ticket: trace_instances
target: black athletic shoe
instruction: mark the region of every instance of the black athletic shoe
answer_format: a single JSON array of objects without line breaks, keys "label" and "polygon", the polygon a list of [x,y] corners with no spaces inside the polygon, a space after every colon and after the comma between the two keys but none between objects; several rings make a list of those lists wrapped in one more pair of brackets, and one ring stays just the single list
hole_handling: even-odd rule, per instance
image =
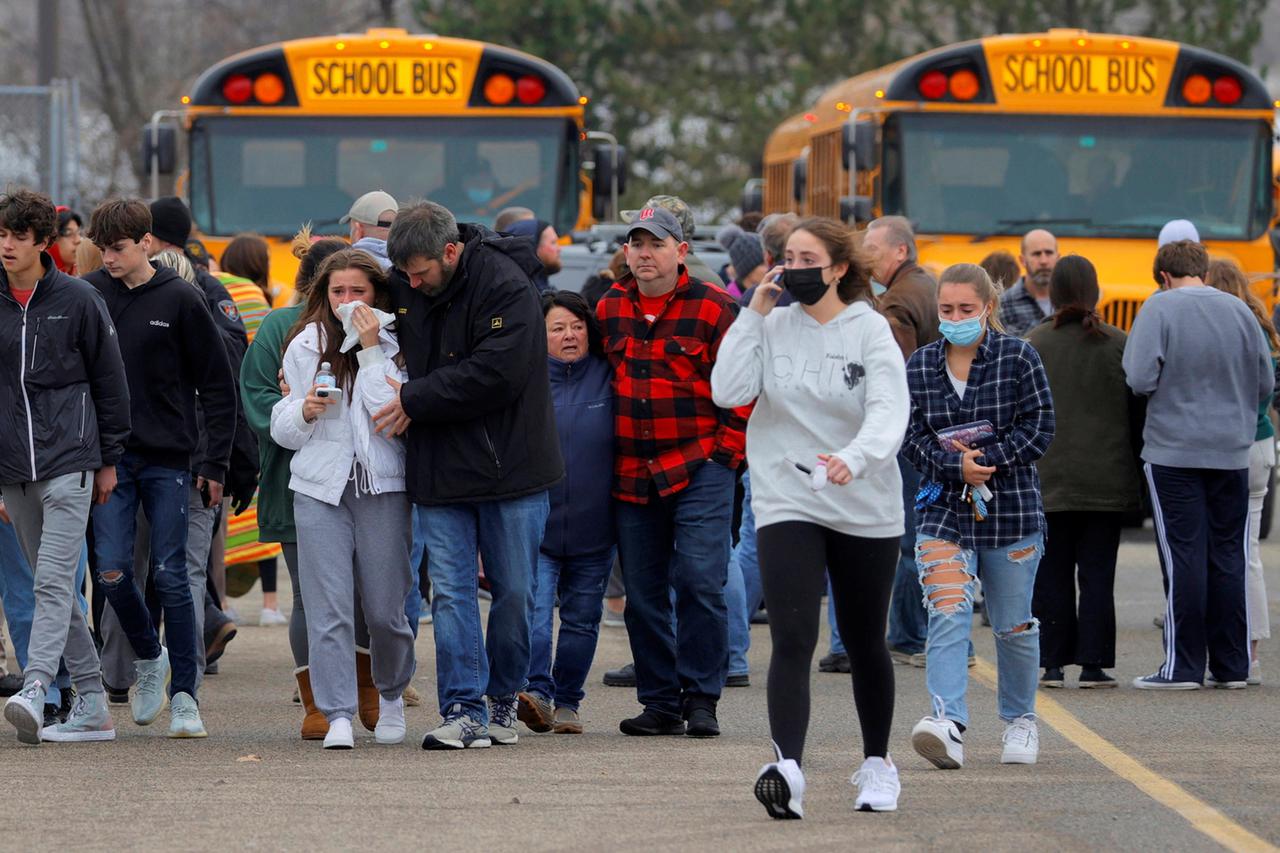
[{"label": "black athletic shoe", "polygon": [[103,684],[109,704],[128,704],[130,701],[128,688],[119,688],[111,686],[104,680]]},{"label": "black athletic shoe", "polygon": [[1046,667],[1039,681],[1040,688],[1064,688],[1064,672],[1062,667]]},{"label": "black athletic shoe", "polygon": [[1116,680],[1098,667],[1083,667],[1079,680],[1079,688],[1086,689],[1113,688],[1117,686]]},{"label": "black athletic shoe", "polygon": [[768,624],[768,618],[767,609],[761,608],[749,617],[749,624]]},{"label": "black athletic shoe", "polygon": [[634,663],[629,663],[615,670],[606,671],[603,677],[603,682],[606,686],[617,687],[625,687],[632,688],[636,687],[636,680],[635,667]]},{"label": "black athletic shoe", "polygon": [[850,660],[847,654],[839,654],[833,653],[827,655],[820,659],[819,664],[819,671],[833,673],[851,673],[851,665]]},{"label": "black athletic shoe", "polygon": [[650,710],[646,710],[637,716],[621,721],[619,728],[623,734],[634,736],[673,736],[684,735],[686,731],[685,722],[678,717],[671,716]]},{"label": "black athletic shoe", "polygon": [[725,687],[750,687],[750,681],[749,674],[743,673],[741,674],[728,675],[725,683]]},{"label": "black athletic shoe", "polygon": [[204,633],[204,637],[206,649],[206,664],[215,664],[224,653],[227,646],[237,635],[237,626],[232,620],[224,618],[222,621],[206,626]]},{"label": "black athletic shoe", "polygon": [[702,698],[688,700],[683,717],[687,723],[686,733],[688,737],[699,738],[705,738],[718,737],[721,733],[716,716],[716,700]]},{"label": "black athletic shoe", "polygon": [[0,677],[0,697],[9,697],[17,694],[24,688],[24,676],[20,673],[8,673]]}]

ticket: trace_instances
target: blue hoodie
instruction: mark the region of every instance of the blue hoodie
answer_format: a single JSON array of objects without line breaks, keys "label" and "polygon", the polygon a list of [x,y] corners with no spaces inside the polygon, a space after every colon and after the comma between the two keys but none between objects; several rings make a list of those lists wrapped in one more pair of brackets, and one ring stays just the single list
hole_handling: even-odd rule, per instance
[{"label": "blue hoodie", "polygon": [[615,545],[611,492],[614,460],[614,408],[611,369],[605,359],[592,355],[575,362],[566,362],[549,355],[547,361],[556,423],[566,474],[565,478],[549,490],[550,510],[541,547],[542,552],[554,558],[578,557],[598,554]]}]

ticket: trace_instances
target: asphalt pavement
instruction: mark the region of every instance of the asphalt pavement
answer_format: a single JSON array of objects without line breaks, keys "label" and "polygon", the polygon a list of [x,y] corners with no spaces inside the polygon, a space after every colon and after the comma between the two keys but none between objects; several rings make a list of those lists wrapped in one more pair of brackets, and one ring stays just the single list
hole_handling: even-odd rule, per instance
[{"label": "asphalt pavement", "polygon": [[[995,657],[990,630],[975,626],[974,639],[980,661],[968,691],[972,718],[966,738],[966,767],[939,772],[910,749],[909,728],[930,710],[923,669],[897,665],[897,708],[891,748],[903,780],[899,811],[891,814],[854,813],[850,776],[862,759],[848,676],[816,673],[805,767],[808,784],[804,821],[772,822],[751,795],[754,776],[770,755],[764,685],[769,649],[768,627],[752,626],[751,687],[728,690],[719,707],[724,736],[714,740],[625,737],[616,723],[639,710],[632,690],[603,687],[601,673],[630,659],[625,630],[604,627],[583,710],[585,735],[521,734],[519,745],[458,752],[423,752],[421,735],[437,723],[430,627],[419,636],[417,688],[427,701],[408,711],[409,737],[401,747],[378,746],[358,726],[355,750],[329,753],[297,736],[302,711],[291,703],[292,667],[285,628],[256,628],[257,590],[236,602],[247,622],[199,696],[210,737],[202,741],[168,741],[166,711],[151,728],[135,727],[125,706],[112,706],[119,738],[108,744],[22,746],[0,722],[0,760],[8,794],[0,800],[0,847],[11,850],[66,846],[85,850],[392,849],[504,850],[848,850],[856,847],[893,850],[1276,850],[1280,832],[1280,644],[1263,645],[1264,685],[1239,691],[1139,692],[1127,682],[1156,668],[1161,657],[1160,634],[1150,623],[1163,601],[1150,530],[1127,534],[1117,584],[1119,690],[1076,690],[1070,668],[1067,689],[1041,692],[1041,753],[1037,766],[1002,766],[992,676]],[[1272,618],[1280,630],[1280,540],[1265,545]],[[290,601],[284,572],[280,599]]]}]

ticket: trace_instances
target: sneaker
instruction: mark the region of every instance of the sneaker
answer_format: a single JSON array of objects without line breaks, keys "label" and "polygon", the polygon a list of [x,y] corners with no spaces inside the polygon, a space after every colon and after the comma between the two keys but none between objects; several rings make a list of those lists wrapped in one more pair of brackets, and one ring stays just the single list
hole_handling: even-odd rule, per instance
[{"label": "sneaker", "polygon": [[603,677],[603,682],[606,686],[617,687],[627,687],[632,688],[636,687],[636,681],[635,666],[633,662],[614,670],[606,671]]},{"label": "sneaker", "polygon": [[1247,680],[1238,680],[1220,681],[1208,673],[1205,679],[1204,686],[1219,689],[1244,689],[1248,684]]},{"label": "sneaker", "polygon": [[882,757],[867,757],[860,768],[851,778],[851,782],[858,787],[859,792],[855,801],[855,809],[859,811],[882,812],[896,811],[901,787],[897,768]]},{"label": "sneaker", "polygon": [[287,625],[290,620],[277,609],[264,608],[260,611],[259,622],[259,627],[267,627]]},{"label": "sneaker", "polygon": [[67,719],[63,722],[44,728],[41,733],[42,740],[52,742],[87,742],[110,741],[115,740],[115,731],[113,722],[107,707],[106,696],[102,693],[78,694]]},{"label": "sneaker", "polygon": [[213,664],[223,655],[229,642],[235,638],[238,630],[236,624],[228,618],[215,625],[206,627],[205,636],[206,656],[206,665]]},{"label": "sneaker", "polygon": [[691,699],[687,702],[684,714],[684,719],[687,724],[685,733],[688,737],[697,738],[710,738],[720,736],[721,732],[716,715],[716,700],[702,697],[695,699]]},{"label": "sneaker", "polygon": [[205,666],[203,671],[205,676],[215,676],[219,674],[219,662],[215,661],[209,664],[206,660]]},{"label": "sneaker", "polygon": [[4,707],[4,716],[17,730],[19,742],[36,745],[40,743],[40,733],[43,726],[43,716],[45,689],[42,681],[34,680],[22,690],[9,698]]},{"label": "sneaker", "polygon": [[65,721],[65,716],[61,714],[59,706],[51,703],[46,702],[43,707],[43,719],[42,728],[53,726]]},{"label": "sneaker", "polygon": [[1001,764],[1036,764],[1039,746],[1038,729],[1035,720],[1029,717],[1019,717],[1007,725],[1002,737],[1003,749],[1001,759]]},{"label": "sneaker", "polygon": [[1248,677],[1246,681],[1248,685],[1258,686],[1262,684],[1262,672],[1259,658],[1251,661]]},{"label": "sneaker", "polygon": [[888,650],[892,661],[897,664],[904,665],[911,665],[913,657],[921,653],[916,652],[912,652],[899,646],[889,645]]},{"label": "sneaker", "polygon": [[405,711],[405,703],[403,697],[398,697],[393,700],[388,700],[380,696],[379,713],[379,718],[374,730],[375,742],[379,744],[393,745],[402,743],[406,734]]},{"label": "sneaker", "polygon": [[768,617],[767,610],[762,607],[750,616],[749,620],[749,624],[753,625],[762,624],[768,624]]},{"label": "sneaker", "polygon": [[417,622],[421,625],[433,624],[433,616],[430,603],[426,598],[422,599],[420,614]]},{"label": "sneaker", "polygon": [[623,612],[616,612],[611,610],[605,606],[601,621],[601,625],[605,627],[616,628],[625,628],[625,620]]},{"label": "sneaker", "polygon": [[153,722],[165,706],[167,689],[171,678],[171,672],[167,650],[162,646],[160,657],[153,660],[135,660],[136,679],[132,701],[132,715],[136,724],[145,726]]},{"label": "sneaker", "polygon": [[731,674],[726,677],[725,687],[750,687],[750,681],[749,673],[741,673],[739,674]]},{"label": "sneaker", "polygon": [[474,720],[462,711],[462,705],[454,705],[449,715],[445,717],[441,725],[426,734],[422,742],[422,749],[427,750],[459,749],[470,748],[487,748],[491,746],[491,739],[486,726]]},{"label": "sneaker", "polygon": [[819,660],[819,672],[836,673],[849,673],[852,671],[850,661],[848,655],[844,653],[830,653]]},{"label": "sneaker", "polygon": [[130,700],[128,688],[120,688],[111,686],[104,681],[104,690],[109,704],[128,704]]},{"label": "sneaker", "polygon": [[1039,681],[1039,686],[1043,688],[1054,688],[1059,689],[1064,687],[1065,678],[1063,668],[1059,667],[1046,667]]},{"label": "sneaker", "polygon": [[555,717],[555,710],[549,701],[539,694],[531,692],[520,692],[518,696],[517,718],[527,726],[531,731],[541,733],[551,731],[554,725]]},{"label": "sneaker", "polygon": [[1161,613],[1153,618],[1152,622],[1153,626],[1159,629],[1163,629],[1165,626],[1165,613]]},{"label": "sneaker", "polygon": [[1117,687],[1117,680],[1098,667],[1083,667],[1079,679],[1078,686],[1082,689],[1100,689],[1113,688]]},{"label": "sneaker", "polygon": [[241,620],[240,615],[234,606],[229,605],[223,609],[224,616],[233,623],[240,624]]},{"label": "sneaker", "polygon": [[489,703],[490,720],[488,726],[489,737],[493,743],[500,745],[512,745],[518,742],[518,732],[516,728],[518,699],[513,696],[508,698],[498,699],[490,698]]},{"label": "sneaker", "polygon": [[1198,690],[1202,685],[1192,681],[1176,681],[1166,678],[1156,673],[1146,676],[1135,678],[1132,683],[1133,688],[1144,690]]},{"label": "sneaker", "polygon": [[19,673],[9,673],[0,677],[0,697],[9,697],[17,694],[24,688],[24,676]]},{"label": "sneaker", "polygon": [[170,705],[171,721],[168,737],[173,738],[207,738],[207,732],[201,719],[196,701],[191,695],[185,692],[179,692],[173,695]]},{"label": "sneaker", "polygon": [[771,818],[778,819],[803,819],[802,801],[805,788],[805,780],[799,765],[792,759],[780,759],[761,768],[754,786],[754,793],[757,799],[766,809]]},{"label": "sneaker", "polygon": [[647,709],[635,717],[626,719],[620,722],[619,729],[624,734],[632,736],[677,736],[686,734],[686,728],[684,719]]},{"label": "sneaker", "polygon": [[583,728],[578,711],[567,707],[559,707],[555,709],[554,721],[552,731],[558,734],[583,734]]},{"label": "sneaker", "polygon": [[940,769],[958,769],[963,766],[963,742],[959,729],[953,720],[925,716],[912,730],[912,745],[916,752]]},{"label": "sneaker", "polygon": [[328,723],[329,727],[323,743],[323,749],[330,750],[348,750],[354,748],[354,738],[350,718],[344,717],[338,717]]}]

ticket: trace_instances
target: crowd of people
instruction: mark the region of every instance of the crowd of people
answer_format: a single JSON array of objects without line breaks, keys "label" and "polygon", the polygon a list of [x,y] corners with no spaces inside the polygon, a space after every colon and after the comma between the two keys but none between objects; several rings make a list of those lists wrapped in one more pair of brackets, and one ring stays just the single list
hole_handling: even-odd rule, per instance
[{"label": "crowd of people", "polygon": [[820,669],[849,673],[864,757],[852,778],[859,811],[896,810],[902,783],[890,753],[896,663],[925,667],[927,691],[911,747],[941,770],[963,767],[972,622],[979,610],[995,636],[1003,764],[1037,763],[1036,690],[1063,687],[1073,666],[1081,688],[1115,687],[1115,571],[1122,526],[1149,499],[1165,583],[1164,662],[1132,683],[1139,689],[1237,688],[1262,680],[1257,644],[1269,634],[1257,534],[1275,453],[1270,414],[1280,337],[1238,266],[1210,258],[1188,221],[1166,225],[1153,257],[1154,293],[1128,335],[1101,319],[1096,269],[1040,228],[1023,236],[1020,259],[1002,252],[932,274],[920,266],[910,222],[887,215],[860,231],[835,220],[780,213],[721,230],[731,262],[717,275],[691,253],[692,213],[679,198],[657,195],[633,214],[618,257],[579,295],[550,286],[560,261],[556,230],[529,210],[503,210],[492,231],[427,200],[403,205],[382,189],[358,198],[345,218],[351,240],[297,235],[296,304],[274,310],[262,238],[237,237],[213,276],[180,199],[105,201],[84,221],[35,192],[0,195],[0,589],[23,676],[4,708],[22,743],[114,740],[110,702],[129,701],[135,724],[151,725],[169,705],[171,738],[206,737],[198,690],[228,640],[225,600],[208,572],[225,500],[255,514],[254,557],[273,613],[275,554],[283,555],[295,592],[288,620],[304,739],[350,750],[357,718],[381,745],[402,743],[427,581],[440,723],[421,739],[424,750],[517,744],[522,723],[529,731],[576,734],[611,579],[620,583],[633,662],[605,682],[634,684],[640,712],[618,724],[626,736],[718,737],[721,691],[748,682],[749,623],[765,611],[772,645],[766,694],[774,757],[758,773],[753,792],[773,818],[802,818],[811,668],[826,603],[833,644]]}]

